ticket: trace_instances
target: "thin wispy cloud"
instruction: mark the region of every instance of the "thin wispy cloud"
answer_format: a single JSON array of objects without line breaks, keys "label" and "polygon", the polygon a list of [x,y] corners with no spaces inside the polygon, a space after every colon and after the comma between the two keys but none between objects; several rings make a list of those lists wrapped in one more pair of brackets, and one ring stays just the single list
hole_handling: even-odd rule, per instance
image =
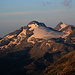
[{"label": "thin wispy cloud", "polygon": [[25,12],[18,12],[6,13],[0,13],[0,16],[5,16],[16,15],[22,15],[32,13],[28,11]]},{"label": "thin wispy cloud", "polygon": [[31,11],[19,12],[6,13],[0,13],[0,17],[11,16],[19,16],[32,14],[31,15],[37,14],[35,15],[40,14],[40,15],[43,14],[47,14],[60,13],[61,12],[62,13],[66,11],[70,11],[70,10],[74,12],[75,12],[75,9],[69,9],[71,10],[66,9],[68,10],[64,9],[55,9],[57,10],[53,10],[41,11]]},{"label": "thin wispy cloud", "polygon": [[66,10],[64,9],[56,9],[58,10],[54,10],[42,11],[28,11],[22,12],[18,12],[6,13],[0,13],[0,17],[3,16],[9,16],[16,15],[17,16],[30,14],[49,14],[53,13],[62,12]]},{"label": "thin wispy cloud", "polygon": [[64,6],[71,7],[71,4],[72,0],[64,0],[63,3]]}]

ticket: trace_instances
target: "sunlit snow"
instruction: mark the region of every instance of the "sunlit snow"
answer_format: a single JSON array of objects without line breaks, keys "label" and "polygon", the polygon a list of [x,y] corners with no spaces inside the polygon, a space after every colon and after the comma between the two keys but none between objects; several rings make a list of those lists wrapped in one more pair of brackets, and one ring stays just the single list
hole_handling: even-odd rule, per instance
[{"label": "sunlit snow", "polygon": [[66,27],[68,25],[64,23],[60,25],[61,29],[59,31]]},{"label": "sunlit snow", "polygon": [[[33,33],[35,33],[33,35],[28,38],[28,40],[29,42],[32,37],[39,38],[47,39],[52,38],[57,38],[66,36],[66,33],[60,32],[55,31],[50,29],[46,27],[44,27],[37,25],[35,27],[35,24],[32,24],[28,27],[32,27],[29,29],[32,30],[34,29]],[[65,27],[65,26],[64,25],[64,27]],[[68,34],[67,33],[67,35],[68,35]]]}]

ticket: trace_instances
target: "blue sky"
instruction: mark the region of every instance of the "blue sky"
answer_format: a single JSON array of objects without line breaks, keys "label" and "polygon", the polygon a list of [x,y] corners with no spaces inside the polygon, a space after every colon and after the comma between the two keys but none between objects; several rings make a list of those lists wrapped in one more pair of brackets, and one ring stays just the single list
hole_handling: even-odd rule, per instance
[{"label": "blue sky", "polygon": [[30,21],[34,20],[45,23],[46,25],[50,27],[54,27],[61,21],[62,21],[68,24],[72,24],[75,25],[75,15],[74,17],[75,13],[75,0],[0,0],[0,37],[1,37],[21,27],[27,25]]}]

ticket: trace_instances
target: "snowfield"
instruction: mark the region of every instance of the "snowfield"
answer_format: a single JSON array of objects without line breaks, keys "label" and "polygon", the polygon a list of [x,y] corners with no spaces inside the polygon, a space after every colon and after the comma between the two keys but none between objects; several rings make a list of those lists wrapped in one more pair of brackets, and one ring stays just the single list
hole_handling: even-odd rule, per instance
[{"label": "snowfield", "polygon": [[[35,30],[33,32],[34,34],[28,38],[28,42],[32,42],[31,41],[30,39],[33,37],[36,38],[40,38],[45,39],[54,38],[65,37],[69,35],[68,33],[65,33],[52,30],[47,27],[44,27],[40,25],[37,25],[36,23],[34,24],[30,24],[29,27],[32,27],[28,30]],[[66,25],[64,27],[61,25],[61,26],[63,29]]]}]

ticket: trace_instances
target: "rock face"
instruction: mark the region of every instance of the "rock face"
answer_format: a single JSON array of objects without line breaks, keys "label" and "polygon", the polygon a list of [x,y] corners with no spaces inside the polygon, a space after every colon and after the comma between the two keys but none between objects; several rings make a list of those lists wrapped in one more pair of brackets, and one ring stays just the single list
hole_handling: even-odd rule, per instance
[{"label": "rock face", "polygon": [[69,43],[70,44],[75,44],[75,26],[73,25],[68,25],[68,26],[62,29],[61,31],[67,33],[69,33],[69,36],[66,37],[65,42]]},{"label": "rock face", "polygon": [[[19,75],[17,74],[22,75],[40,75],[43,71],[43,70],[54,62],[56,61],[63,56],[68,53],[74,50],[75,48],[74,34],[75,32],[73,27],[72,31],[72,33],[71,31],[69,35],[66,30],[64,28],[68,27],[67,26],[62,29],[64,30],[59,31],[52,29],[54,28],[48,27],[43,23],[40,23],[36,21],[32,21],[26,26],[22,27],[19,29],[15,31],[4,36],[0,41],[0,70],[2,74],[3,75]],[[72,41],[73,38],[73,43]],[[65,34],[64,32],[65,30]]]},{"label": "rock face", "polygon": [[69,25],[67,26],[60,31],[68,33],[67,32],[73,33],[71,32],[75,31],[75,27],[73,25]]}]

